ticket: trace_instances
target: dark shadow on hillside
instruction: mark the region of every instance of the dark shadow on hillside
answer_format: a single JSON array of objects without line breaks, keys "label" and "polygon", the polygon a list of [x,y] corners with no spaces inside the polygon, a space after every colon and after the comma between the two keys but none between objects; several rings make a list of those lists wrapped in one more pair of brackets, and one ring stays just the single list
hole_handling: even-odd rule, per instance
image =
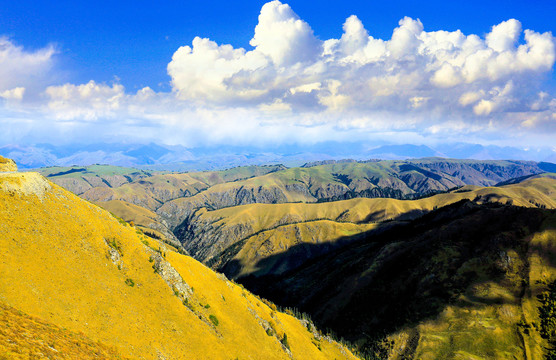
[{"label": "dark shadow on hillside", "polygon": [[[379,210],[370,214],[357,224],[371,223],[376,222],[377,227],[365,233],[352,236],[341,237],[331,242],[327,242],[318,244],[302,243],[289,248],[288,251],[267,257],[262,259],[258,262],[256,267],[261,270],[255,273],[256,276],[277,273],[281,273],[287,270],[289,271],[302,265],[306,262],[311,259],[336,250],[342,247],[359,240],[367,236],[375,236],[385,231],[394,227],[399,226],[424,215],[429,212],[426,210],[418,210],[417,209],[403,213],[391,218],[387,218],[387,214],[385,210]],[[238,241],[227,248],[222,252],[208,261],[207,265],[211,267],[217,263],[224,264],[216,269],[223,273],[230,278],[236,278],[240,273],[242,269],[242,264],[237,260],[233,258],[243,247],[248,239],[261,233],[273,229],[267,229],[255,233],[244,239]]]},{"label": "dark shadow on hillside", "polygon": [[56,173],[54,173],[47,176],[49,177],[53,177],[66,175],[74,173],[86,173],[88,169],[84,168],[73,168],[69,170]]},{"label": "dark shadow on hillside", "polygon": [[[525,294],[528,287],[528,253],[538,253],[549,266],[556,266],[556,254],[546,253],[546,249],[532,247],[529,235],[539,230],[547,216],[555,216],[556,211],[489,203],[479,204],[466,199],[431,212],[407,224],[393,227],[380,233],[368,233],[333,251],[309,260],[294,270],[276,276],[246,277],[237,280],[250,290],[283,306],[294,307],[309,314],[320,328],[329,329],[348,340],[361,342],[364,350],[371,351],[385,335],[418,324],[424,320],[437,317],[449,304],[469,308],[514,303]],[[487,282],[494,282],[511,292],[515,298],[510,300],[477,291]],[[279,261],[290,254],[295,257],[300,247],[291,247],[287,252],[261,261],[260,267]],[[320,245],[304,245],[305,251],[318,254]],[[524,264],[516,270],[514,265],[518,262]],[[508,276],[509,271],[516,271],[516,276]],[[518,254],[516,258],[509,257],[510,253]]]}]

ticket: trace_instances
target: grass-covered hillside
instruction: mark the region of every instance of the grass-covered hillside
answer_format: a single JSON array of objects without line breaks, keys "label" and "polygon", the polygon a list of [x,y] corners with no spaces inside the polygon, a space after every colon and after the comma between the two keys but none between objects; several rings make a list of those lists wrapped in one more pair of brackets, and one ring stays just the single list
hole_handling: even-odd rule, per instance
[{"label": "grass-covered hillside", "polygon": [[114,217],[108,212],[64,190],[36,173],[0,173],[0,274],[0,358],[33,358],[39,350],[44,357],[57,358],[98,358],[198,359],[355,359],[349,350],[316,331],[307,322],[278,311],[249,292],[191,258],[177,253],[173,248],[146,236],[138,229]]},{"label": "grass-covered hillside", "polygon": [[120,200],[144,207],[156,212],[166,220],[172,229],[198,208],[205,207],[211,210],[232,206],[255,203],[317,202],[341,200],[362,197],[369,198],[381,197],[403,199],[410,199],[445,191],[465,185],[489,186],[514,178],[544,172],[535,162],[513,161],[484,161],[437,159],[408,160],[409,161],[345,162],[288,169],[281,166],[255,166],[235,168],[223,171],[160,175],[142,179],[116,187],[103,186],[90,189],[83,193],[83,197],[96,203],[113,200]]},{"label": "grass-covered hillside", "polygon": [[139,170],[139,169],[123,167],[107,165],[92,165],[83,167],[79,166],[65,167],[50,167],[42,168],[37,170],[40,174],[48,178],[53,182],[78,195],[82,194],[88,190],[94,188],[108,188],[117,187],[144,178],[152,176],[158,172]]},{"label": "grass-covered hillside", "polygon": [[169,237],[200,209],[214,210],[241,205],[252,204],[306,203],[327,202],[356,198],[381,198],[412,199],[443,192],[466,185],[491,185],[517,177],[522,177],[544,172],[535,162],[513,161],[489,161],[457,160],[432,158],[419,160],[397,161],[341,162],[287,169],[282,166],[256,166],[240,167],[226,170],[177,174],[160,174],[144,178],[116,187],[103,186],[87,190],[81,196],[100,205],[107,204],[115,214],[127,220],[142,216],[132,216],[128,210],[118,212],[123,206],[114,207],[109,201],[116,200],[145,208],[157,214],[156,220],[137,224],[146,227],[155,224],[153,229]]},{"label": "grass-covered hillside", "polygon": [[175,229],[176,236],[181,239],[185,248],[193,256],[234,278],[252,274],[257,276],[270,273],[282,273],[302,264],[306,260],[358,239],[358,235],[370,231],[378,232],[419,217],[431,211],[464,199],[473,200],[479,203],[492,203],[511,204],[522,207],[556,208],[556,180],[549,177],[540,177],[515,184],[498,187],[477,187],[469,186],[441,194],[416,200],[402,200],[382,198],[371,199],[363,198],[323,203],[253,204],[230,207],[212,211],[201,209]]},{"label": "grass-covered hillside", "polygon": [[335,251],[307,262],[293,271],[277,275],[245,278],[241,281],[249,288],[283,305],[296,306],[312,315],[320,326],[330,328],[338,334],[355,343],[368,359],[554,359],[556,303],[556,210],[523,207],[500,203],[484,203],[462,200],[432,212],[407,224],[391,228],[379,234],[370,233]]},{"label": "grass-covered hillside", "polygon": [[[402,221],[415,218],[435,208],[466,198],[484,197],[490,201],[514,202],[521,206],[535,206],[535,202],[552,208],[554,203],[543,194],[543,190],[526,184],[523,191],[505,187],[476,189],[471,186],[490,186],[517,178],[523,180],[543,172],[543,167],[534,162],[514,161],[485,161],[430,158],[401,161],[338,162],[309,164],[298,168],[286,168],[282,166],[253,166],[214,171],[178,174],[155,174],[114,187],[103,186],[89,189],[80,196],[94,202],[127,221],[131,221],[153,237],[185,249],[197,259],[235,278],[251,274],[281,273],[299,265],[306,260],[354,240],[358,234],[372,230],[381,231],[389,225],[385,221]],[[310,246],[296,247],[298,253],[282,258],[273,257],[298,244],[327,244],[316,251]],[[52,178],[77,177],[78,171]],[[95,171],[107,173],[108,169],[100,167]]]},{"label": "grass-covered hillside", "polygon": [[116,187],[109,188],[107,187],[91,189],[83,194],[83,197],[91,201],[99,202],[113,200],[123,200],[127,202],[142,206],[154,211],[159,208],[167,202],[179,198],[190,197],[215,185],[243,180],[282,170],[285,168],[279,164],[275,166],[255,166],[239,167],[221,171],[208,171],[204,172],[160,174]]}]

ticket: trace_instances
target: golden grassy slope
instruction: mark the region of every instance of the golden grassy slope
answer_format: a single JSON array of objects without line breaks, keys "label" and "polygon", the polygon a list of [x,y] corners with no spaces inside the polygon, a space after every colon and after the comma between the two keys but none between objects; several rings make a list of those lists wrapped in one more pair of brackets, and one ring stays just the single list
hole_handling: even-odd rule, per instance
[{"label": "golden grassy slope", "polygon": [[[272,256],[285,252],[295,246],[303,244],[318,245],[336,242],[343,238],[350,237],[375,228],[377,224],[363,224],[343,223],[327,220],[318,220],[309,222],[285,225],[274,229],[261,232],[248,238],[237,254],[233,259],[238,261],[242,270],[234,277],[239,277],[250,274],[258,276],[270,273],[278,274],[290,270],[293,266],[298,265],[294,259],[281,259]],[[311,247],[300,248],[298,253],[312,254]],[[270,259],[263,265],[259,262],[264,259]]]},{"label": "golden grassy slope", "polygon": [[167,174],[153,176],[114,188],[94,188],[87,191],[81,195],[85,199],[95,202],[115,200],[124,200],[130,203],[136,204],[151,210],[155,210],[165,202],[184,196],[191,196],[208,187],[208,185],[192,177],[188,174]]},{"label": "golden grassy slope", "polygon": [[[355,358],[347,350],[336,343],[320,340],[322,351],[312,341],[313,335],[305,329],[302,323],[288,315],[274,312],[266,305],[240,287],[226,280],[191,258],[172,252],[150,239],[149,247],[141,241],[148,241],[131,227],[122,225],[107,212],[48,182],[37,174],[30,173],[16,179],[1,175],[0,183],[0,253],[4,254],[0,261],[0,301],[25,313],[74,332],[81,332],[93,342],[99,341],[115,348],[124,356],[136,358],[193,359],[228,359],[232,358],[273,359],[289,359],[289,355],[275,335],[267,335],[266,329],[271,325],[277,334],[286,333],[293,358],[304,359]],[[185,284],[171,280],[172,287],[162,278],[168,274],[167,270],[153,271],[154,258],[168,261],[184,280]],[[164,258],[151,248],[161,249]],[[218,326],[210,319],[215,316]],[[28,176],[33,184],[28,186]]]},{"label": "golden grassy slope", "polygon": [[215,185],[247,179],[256,176],[260,176],[284,167],[278,165],[276,166],[255,166],[239,167],[226,170],[218,171],[195,172],[189,173],[156,175],[116,187],[110,188],[93,188],[81,195],[84,198],[94,202],[114,200],[123,200],[127,202],[142,206],[154,211],[160,207],[163,203],[179,198],[192,196]]},{"label": "golden grassy slope", "polygon": [[97,205],[128,222],[132,222],[142,230],[148,233],[153,234],[163,240],[173,241],[173,237],[169,240],[169,230],[164,222],[157,214],[146,208],[120,200],[111,200],[109,201],[96,203]]},{"label": "golden grassy slope", "polygon": [[46,358],[51,359],[78,359],[82,360],[95,359],[123,359],[114,349],[100,343],[92,341],[81,333],[72,332],[54,325],[29,316],[20,311],[6,305],[0,302],[0,350],[0,359],[4,360]]},{"label": "golden grassy slope", "polygon": [[326,219],[357,223],[365,221],[381,221],[394,218],[414,210],[422,210],[429,211],[436,207],[441,207],[465,199],[474,199],[480,196],[485,201],[496,201],[504,203],[511,200],[514,206],[535,207],[535,203],[542,204],[549,208],[556,208],[556,180],[548,178],[530,179],[522,183],[498,187],[482,187],[468,186],[449,193],[441,194],[417,200],[400,200],[388,198],[358,198],[334,202],[316,203],[257,204],[250,204],[203,212],[202,217],[206,222],[218,220],[217,224],[229,224],[246,223],[250,224],[255,232],[282,224],[320,219]]}]

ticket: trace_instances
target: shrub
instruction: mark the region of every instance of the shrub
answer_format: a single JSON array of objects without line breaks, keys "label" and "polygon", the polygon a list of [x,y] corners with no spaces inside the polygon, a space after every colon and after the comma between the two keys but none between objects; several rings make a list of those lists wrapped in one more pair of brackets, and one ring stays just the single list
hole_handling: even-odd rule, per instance
[{"label": "shrub", "polygon": [[282,345],[288,349],[290,349],[289,343],[288,342],[287,335],[285,332],[284,335],[281,341]]},{"label": "shrub", "polygon": [[116,238],[112,237],[105,240],[108,245],[108,246],[117,251],[120,255],[121,256],[123,256],[123,254],[121,246],[119,242]]},{"label": "shrub", "polygon": [[158,264],[156,263],[155,262],[152,266],[152,267],[154,271],[154,273],[158,273],[157,274],[160,272],[160,268]]},{"label": "shrub", "polygon": [[210,316],[209,314],[209,320],[215,325],[213,326],[218,326],[219,322],[219,321],[216,316],[211,314]]}]

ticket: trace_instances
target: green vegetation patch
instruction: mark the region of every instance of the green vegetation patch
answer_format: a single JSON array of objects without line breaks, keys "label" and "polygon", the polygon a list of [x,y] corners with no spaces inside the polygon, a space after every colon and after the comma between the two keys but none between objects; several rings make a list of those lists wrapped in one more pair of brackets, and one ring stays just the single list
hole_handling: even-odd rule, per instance
[{"label": "green vegetation patch", "polygon": [[540,333],[543,338],[547,339],[550,346],[547,350],[546,359],[551,360],[556,360],[556,280],[548,285],[547,290],[537,296],[542,305],[538,309],[540,320]]},{"label": "green vegetation patch", "polygon": [[210,316],[209,314],[209,320],[215,325],[213,326],[217,326],[219,325],[219,321],[217,317],[216,316],[211,314]]}]

